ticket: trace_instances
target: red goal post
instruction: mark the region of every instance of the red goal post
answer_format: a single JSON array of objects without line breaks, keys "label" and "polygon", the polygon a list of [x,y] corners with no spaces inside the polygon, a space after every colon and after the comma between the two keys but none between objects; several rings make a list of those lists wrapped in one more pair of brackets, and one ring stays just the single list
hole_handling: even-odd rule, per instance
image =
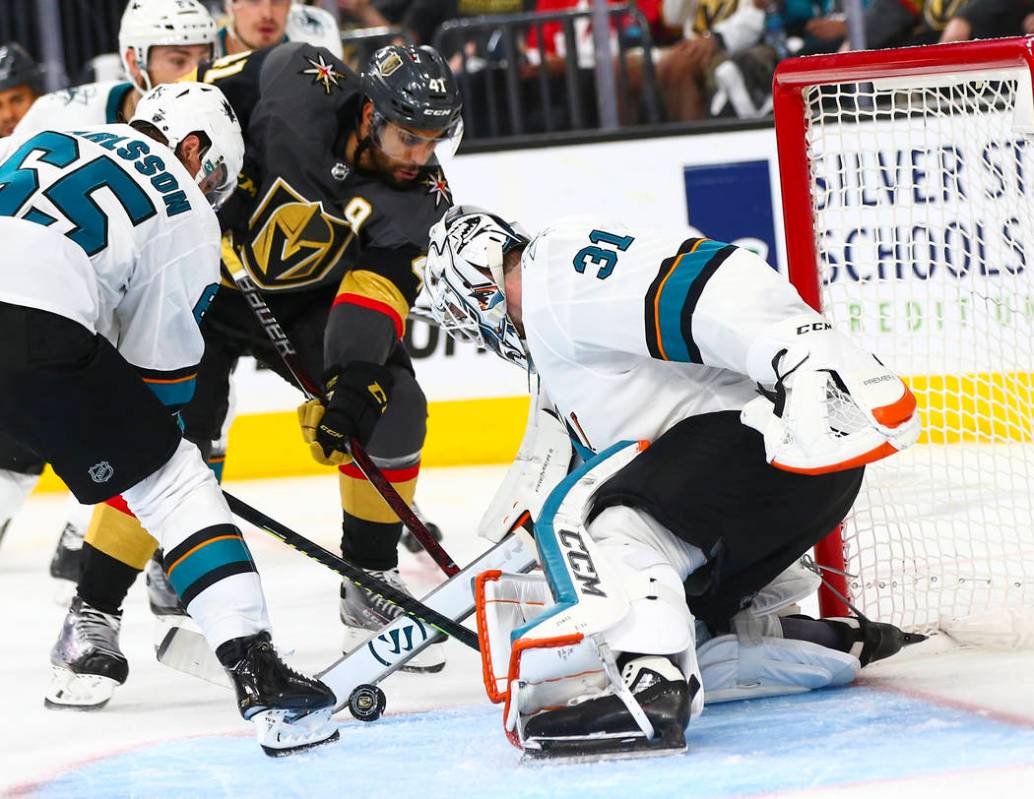
[{"label": "red goal post", "polygon": [[[1012,245],[1033,225],[1026,219],[1001,218],[1010,201],[1006,198],[973,222],[956,220],[986,197],[959,178],[981,172],[980,179],[1005,181],[1005,167],[986,167],[988,147],[1003,148],[1010,135],[1034,132],[1031,86],[1034,82],[1034,38],[1016,38],[787,59],[779,64],[774,77],[773,100],[789,277],[808,304],[825,313],[827,283],[855,278],[845,289],[879,294],[893,308],[920,308],[902,327],[934,329],[930,307],[943,315],[946,295],[937,295],[925,305],[913,299],[895,300],[893,292],[914,279],[917,294],[935,284],[933,276],[950,275],[955,295],[1008,269],[1010,279],[1024,272],[1024,248]],[[1006,362],[987,368],[979,351],[961,358],[957,376],[949,368],[934,369],[940,384],[969,385],[971,375],[991,376],[972,398],[932,397],[929,412],[946,417],[983,404],[980,399],[1034,368]],[[867,569],[876,560],[889,560],[897,571],[877,579],[876,593],[888,582],[907,584],[910,590],[940,589],[946,581],[907,561],[912,555],[877,541],[878,554],[863,560]],[[1030,395],[1005,401],[1005,409],[991,409],[988,419],[962,420],[958,431],[934,432],[926,441],[990,441],[1002,426],[1011,424]],[[816,547],[816,561],[828,568],[823,577],[841,594],[859,600],[844,572],[852,571],[840,527]],[[939,216],[932,222],[923,220],[924,202],[898,208],[893,201],[874,209],[884,197],[900,199],[910,194],[895,183],[907,172],[910,152],[914,195],[916,174],[923,175]],[[934,617],[965,613],[942,600],[889,602],[896,608],[922,606],[911,628],[935,627]],[[839,322],[861,330],[896,328],[881,316],[874,323],[864,320],[857,301]],[[835,223],[819,217],[838,202],[841,220],[870,218],[875,221],[849,229],[846,243]],[[834,592],[823,586],[819,600],[823,615],[844,615],[848,609]],[[984,554],[959,556],[960,547],[943,542],[932,546],[940,562],[979,560]],[[985,132],[972,122],[982,116],[1012,119],[1006,133]],[[1030,568],[1011,578],[1009,604],[1014,604],[1018,585],[1030,599]],[[1030,420],[1023,419],[1001,439],[1010,442],[1029,442]],[[919,343],[917,335],[907,342],[906,362],[919,350],[951,349],[954,344]],[[1016,200],[1034,203],[1023,195],[1025,154],[1017,154]],[[1003,242],[989,242],[987,218],[1005,230]],[[928,264],[910,266],[908,253],[930,253]],[[927,175],[926,165],[938,160],[941,185]],[[972,520],[957,524],[982,536],[981,523]],[[1001,348],[1034,352],[1023,339]],[[844,198],[854,190],[862,198],[854,209]],[[864,250],[868,255],[853,262],[844,256]],[[956,181],[958,198],[949,198],[951,180]],[[1019,557],[1030,559],[1031,550],[1026,542]],[[1014,514],[1024,525],[1026,507]],[[973,142],[961,140],[969,135],[987,137]],[[998,583],[997,569],[986,581]],[[987,302],[980,290],[974,303]],[[893,519],[875,526],[895,527]],[[856,587],[867,579],[856,574]],[[888,352],[888,366],[898,368]],[[957,582],[975,579],[953,575]],[[908,240],[909,223],[916,239]],[[910,525],[907,508],[901,517]]]}]

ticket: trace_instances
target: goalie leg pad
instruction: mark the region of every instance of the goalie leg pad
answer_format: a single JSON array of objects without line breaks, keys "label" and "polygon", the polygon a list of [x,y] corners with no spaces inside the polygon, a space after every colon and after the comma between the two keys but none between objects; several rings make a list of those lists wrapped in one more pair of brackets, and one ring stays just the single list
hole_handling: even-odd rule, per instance
[{"label": "goalie leg pad", "polygon": [[858,659],[848,654],[805,641],[762,637],[758,643],[750,643],[733,633],[713,638],[700,646],[697,652],[703,676],[704,693],[708,704],[764,697],[797,694],[821,688],[847,685],[856,678],[860,665]]},{"label": "goalie leg pad", "polygon": [[[482,575],[478,581],[478,624],[482,639],[486,689],[493,701],[505,700],[504,725],[514,744],[521,745],[522,719],[548,708],[554,708],[595,695],[613,693],[625,704],[649,740],[653,732],[646,717],[617,672],[611,650],[674,656],[695,676],[693,619],[686,606],[679,575],[660,549],[636,537],[635,530],[648,538],[655,533],[636,516],[616,507],[599,516],[588,530],[584,523],[595,487],[637,455],[640,448],[627,443],[604,452],[565,479],[546,501],[535,539],[549,589],[548,598],[541,582],[529,577]],[[503,660],[507,661],[505,679],[501,678]]]}]

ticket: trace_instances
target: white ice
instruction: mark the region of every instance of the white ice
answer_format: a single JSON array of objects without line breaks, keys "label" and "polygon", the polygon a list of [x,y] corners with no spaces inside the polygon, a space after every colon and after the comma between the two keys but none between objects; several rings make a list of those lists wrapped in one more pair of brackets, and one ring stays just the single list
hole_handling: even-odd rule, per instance
[{"label": "white ice", "polygon": [[[389,711],[381,721],[364,725],[341,713],[342,741],[307,754],[273,761],[261,755],[225,690],[164,668],[153,659],[154,626],[140,580],[127,601],[121,644],[130,661],[130,677],[106,709],[96,713],[48,712],[42,702],[49,675],[48,655],[65,612],[46,567],[62,521],[64,498],[52,495],[32,498],[0,547],[0,603],[4,621],[0,643],[0,794],[79,797],[148,796],[384,796],[537,796],[739,797],[768,795],[822,797],[914,797],[1034,796],[1034,652],[962,651],[936,639],[864,671],[859,686],[809,696],[709,708],[689,733],[690,751],[681,757],[572,766],[526,766],[502,735],[500,710],[485,699],[477,654],[450,641],[446,671],[434,676],[395,674],[383,683]],[[336,575],[245,525],[272,609],[275,640],[294,666],[314,672],[334,660],[339,639]],[[467,562],[485,545],[474,537],[473,526],[503,473],[499,467],[425,470],[418,495],[423,510],[446,530],[445,546],[458,562]],[[333,549],[339,541],[336,480],[331,477],[237,483],[230,487],[237,495]],[[419,594],[442,579],[427,556],[402,554],[402,573]]]}]

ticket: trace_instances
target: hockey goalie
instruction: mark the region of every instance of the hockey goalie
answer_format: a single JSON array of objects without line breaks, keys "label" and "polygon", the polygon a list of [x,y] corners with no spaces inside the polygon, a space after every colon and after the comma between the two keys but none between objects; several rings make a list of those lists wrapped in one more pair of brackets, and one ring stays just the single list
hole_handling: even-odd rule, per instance
[{"label": "hockey goalie", "polygon": [[542,576],[483,573],[476,584],[486,690],[504,705],[505,733],[529,756],[603,756],[683,750],[687,727],[707,703],[801,692],[850,683],[864,664],[896,653],[908,639],[897,628],[860,618],[813,619],[800,615],[796,602],[814,591],[819,580],[797,561],[846,515],[859,490],[865,465],[914,444],[921,430],[915,399],[902,379],[835,330],[762,260],[747,250],[699,237],[682,241],[605,218],[572,217],[559,220],[533,238],[520,227],[480,208],[458,206],[432,229],[426,277],[434,316],[452,336],[469,339],[539,376],[539,403],[517,461],[482,524],[482,532],[498,538],[532,516]]}]

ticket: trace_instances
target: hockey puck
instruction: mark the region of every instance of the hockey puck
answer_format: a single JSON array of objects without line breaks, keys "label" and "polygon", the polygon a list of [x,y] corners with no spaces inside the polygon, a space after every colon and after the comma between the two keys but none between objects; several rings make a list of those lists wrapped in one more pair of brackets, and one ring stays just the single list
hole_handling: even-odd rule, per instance
[{"label": "hockey puck", "polygon": [[370,722],[377,720],[382,714],[386,706],[386,697],[383,691],[377,686],[365,684],[355,688],[350,695],[348,702],[349,709],[354,718],[361,721]]}]

